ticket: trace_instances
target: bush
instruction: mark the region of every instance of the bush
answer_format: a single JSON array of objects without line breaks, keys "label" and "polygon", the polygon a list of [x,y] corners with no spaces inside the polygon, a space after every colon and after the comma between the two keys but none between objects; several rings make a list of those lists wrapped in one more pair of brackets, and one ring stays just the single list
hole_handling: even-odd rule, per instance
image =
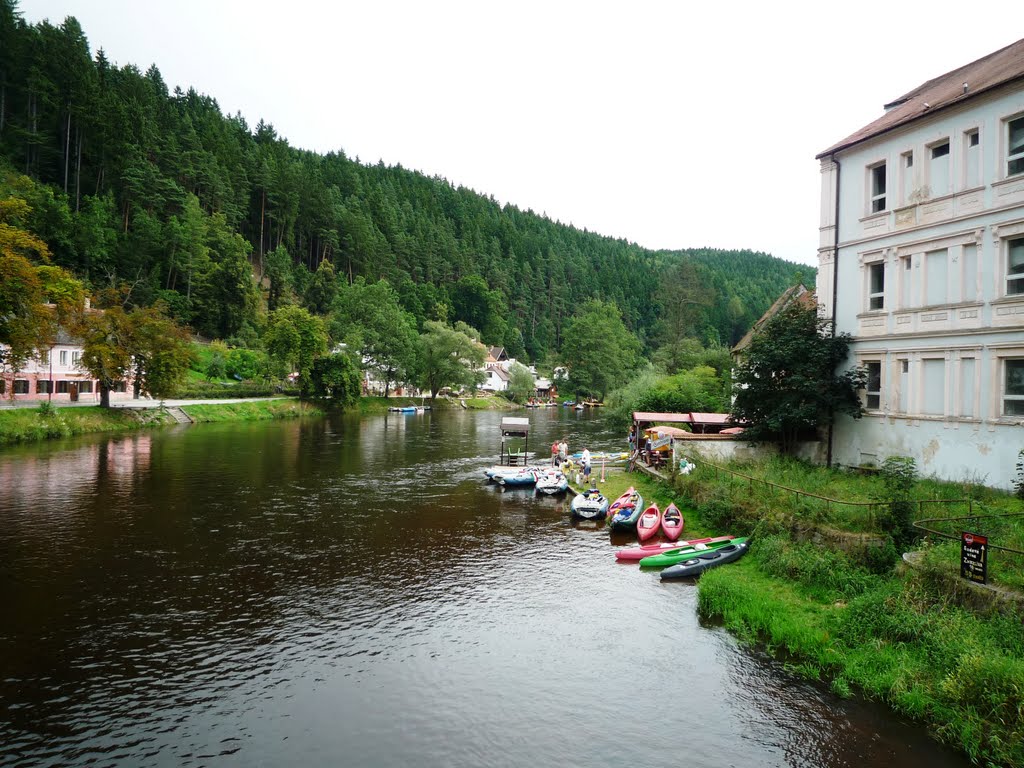
[{"label": "bush", "polygon": [[175,397],[183,399],[214,399],[264,397],[269,397],[282,395],[299,396],[299,389],[295,387],[278,387],[265,382],[246,381],[236,385],[208,385],[193,383],[188,387],[175,393]]},{"label": "bush", "polygon": [[870,545],[866,546],[861,557],[864,567],[871,573],[881,575],[889,572],[900,556],[891,538],[881,545]]},{"label": "bush", "polygon": [[885,489],[885,500],[889,502],[888,506],[879,516],[879,522],[883,530],[892,536],[895,546],[902,550],[908,547],[917,537],[916,530],[913,526],[913,519],[916,506],[911,499],[917,479],[916,463],[913,458],[896,456],[887,458],[883,463],[880,473]]}]

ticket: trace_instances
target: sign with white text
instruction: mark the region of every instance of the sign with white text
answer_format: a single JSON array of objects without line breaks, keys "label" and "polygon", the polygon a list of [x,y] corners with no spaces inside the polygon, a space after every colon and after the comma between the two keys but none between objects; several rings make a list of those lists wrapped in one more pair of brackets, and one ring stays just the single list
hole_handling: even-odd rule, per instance
[{"label": "sign with white text", "polygon": [[987,583],[987,558],[988,542],[986,536],[963,531],[961,539],[961,576],[970,581],[983,584]]}]

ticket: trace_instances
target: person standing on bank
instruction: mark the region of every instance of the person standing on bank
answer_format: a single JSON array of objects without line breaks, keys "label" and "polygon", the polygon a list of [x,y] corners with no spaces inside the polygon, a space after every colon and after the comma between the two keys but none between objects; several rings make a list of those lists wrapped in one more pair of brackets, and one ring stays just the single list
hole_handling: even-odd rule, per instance
[{"label": "person standing on bank", "polygon": [[567,438],[564,436],[558,445],[558,466],[564,466],[568,458],[568,451]]},{"label": "person standing on bank", "polygon": [[588,485],[589,483],[591,472],[591,456],[589,449],[585,448],[582,453],[581,460],[581,464],[583,468],[584,480],[584,485]]}]

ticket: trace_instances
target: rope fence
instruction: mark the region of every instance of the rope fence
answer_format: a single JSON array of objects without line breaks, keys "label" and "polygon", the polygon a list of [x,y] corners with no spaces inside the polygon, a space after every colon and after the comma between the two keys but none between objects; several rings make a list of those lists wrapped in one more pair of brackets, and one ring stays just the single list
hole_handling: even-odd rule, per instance
[{"label": "rope fence", "polygon": [[[876,508],[889,506],[892,502],[886,501],[849,501],[831,498],[799,489],[786,486],[720,466],[704,459],[701,463],[714,469],[718,478],[719,471],[746,481],[752,491],[755,482],[785,494],[793,494],[795,500],[804,497],[824,502],[827,513],[831,513],[833,507],[845,507],[864,508],[868,511],[869,524],[874,525]],[[957,505],[966,505],[969,514],[963,517],[945,518],[933,518],[919,522],[942,520],[975,519],[983,516],[973,515],[973,499],[909,500],[905,503],[917,505],[917,515],[920,519],[924,514],[924,506],[930,504]],[[918,522],[914,522],[915,526],[919,527]],[[959,540],[958,536],[951,537]]]}]

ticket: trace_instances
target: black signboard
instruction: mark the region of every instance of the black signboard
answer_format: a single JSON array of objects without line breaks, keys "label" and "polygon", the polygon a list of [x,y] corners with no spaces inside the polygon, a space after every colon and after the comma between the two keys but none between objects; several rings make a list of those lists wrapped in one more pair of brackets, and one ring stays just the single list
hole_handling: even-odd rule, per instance
[{"label": "black signboard", "polygon": [[986,536],[962,531],[961,544],[961,576],[971,581],[983,584],[987,583],[987,556],[988,544]]}]

